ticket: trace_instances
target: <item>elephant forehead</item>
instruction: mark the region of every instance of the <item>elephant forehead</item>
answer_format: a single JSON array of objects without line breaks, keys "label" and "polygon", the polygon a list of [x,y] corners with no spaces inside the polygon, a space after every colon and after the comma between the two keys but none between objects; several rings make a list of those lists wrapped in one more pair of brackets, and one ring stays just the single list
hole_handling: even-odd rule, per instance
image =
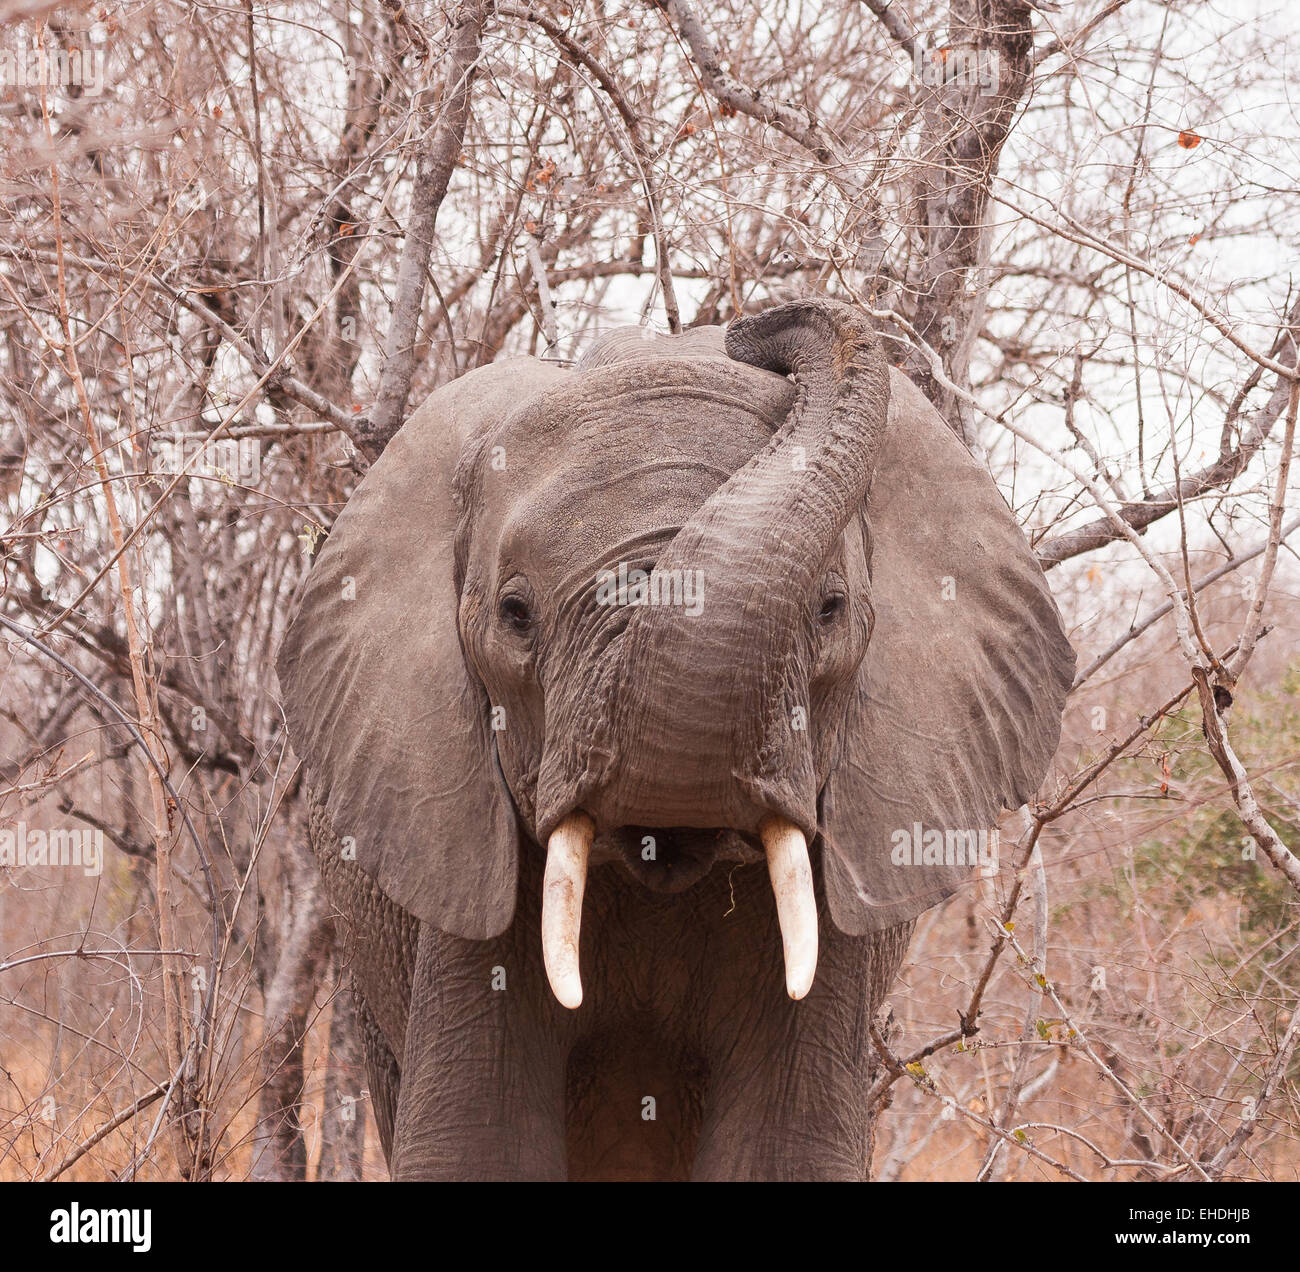
[{"label": "elephant forehead", "polygon": [[490,475],[485,497],[501,530],[502,550],[511,557],[553,560],[568,567],[654,551],[724,482],[769,440],[788,408],[789,386],[785,381],[719,359],[702,373],[694,366],[685,377],[659,366],[612,367],[581,376],[581,382],[552,392],[510,421],[495,437],[505,466]]},{"label": "elephant forehead", "polygon": [[669,458],[647,457],[626,462],[613,471],[596,465],[584,465],[553,474],[512,501],[501,534],[503,554],[514,559],[554,565],[560,571],[657,553],[729,475],[728,470],[685,457]]},{"label": "elephant forehead", "polygon": [[687,456],[732,469],[741,465],[784,419],[793,400],[793,386],[783,378],[722,357],[620,363],[570,375],[565,381],[542,393],[502,423],[495,437],[508,466],[513,455],[531,469],[566,466],[588,454],[598,455],[613,467],[643,451],[657,455]]}]

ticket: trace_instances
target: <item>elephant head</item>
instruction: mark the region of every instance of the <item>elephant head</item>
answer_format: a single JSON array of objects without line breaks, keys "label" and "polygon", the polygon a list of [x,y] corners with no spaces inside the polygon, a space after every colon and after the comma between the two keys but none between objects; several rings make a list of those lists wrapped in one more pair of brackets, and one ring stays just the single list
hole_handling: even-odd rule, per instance
[{"label": "elephant head", "polygon": [[[789,993],[806,993],[816,964],[817,913],[808,845],[815,845],[829,916],[847,934],[865,934],[911,919],[972,877],[971,861],[950,848],[1030,797],[1052,757],[1075,660],[1041,571],[999,491],[909,380],[889,368],[865,316],[835,301],[796,301],[718,329],[653,340],[625,330],[608,335],[572,370],[519,358],[474,371],[435,393],[400,431],[338,518],[309,575],[278,660],[289,731],[338,834],[388,895],[422,920],[462,937],[489,938],[509,926],[515,907],[517,853],[548,850],[542,924],[547,970],[560,1001],[577,1006],[581,898],[588,865],[614,860],[648,889],[686,889],[719,860],[768,861],[782,926]],[[949,847],[900,857],[895,845],[911,832]]]}]

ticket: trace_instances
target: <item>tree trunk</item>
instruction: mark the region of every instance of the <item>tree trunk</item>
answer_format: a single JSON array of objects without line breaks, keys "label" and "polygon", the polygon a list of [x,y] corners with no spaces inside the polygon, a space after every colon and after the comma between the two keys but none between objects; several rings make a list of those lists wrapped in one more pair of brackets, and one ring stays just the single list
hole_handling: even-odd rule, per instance
[{"label": "tree trunk", "polygon": [[255,1180],[306,1180],[307,1153],[302,1130],[303,1045],[318,982],[329,957],[332,939],[329,911],[313,857],[299,836],[290,834],[284,846],[278,892],[276,964],[264,989],[264,1024],[261,1054],[261,1086],[250,1176]]},{"label": "tree trunk", "polygon": [[329,1033],[329,1053],[323,1104],[321,1153],[317,1176],[320,1181],[361,1181],[365,1144],[365,1105],[361,1098],[366,1075],[361,1039],[350,976],[341,969],[340,946],[336,940],[334,962],[336,976]]}]

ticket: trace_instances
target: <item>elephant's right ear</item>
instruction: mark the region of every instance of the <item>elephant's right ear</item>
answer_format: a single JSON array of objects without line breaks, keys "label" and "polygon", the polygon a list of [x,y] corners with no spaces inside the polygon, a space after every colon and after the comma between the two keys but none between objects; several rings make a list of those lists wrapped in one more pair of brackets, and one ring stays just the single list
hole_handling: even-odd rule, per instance
[{"label": "elephant's right ear", "polygon": [[498,768],[486,694],[467,669],[458,635],[453,553],[457,518],[451,487],[460,455],[476,438],[565,375],[559,368],[522,357],[473,371],[434,393],[398,432],[339,515],[311,570],[279,651],[277,666],[290,738],[342,844],[391,899],[423,921],[455,935],[479,939],[495,936],[510,924],[515,906],[518,832],[511,797]]}]

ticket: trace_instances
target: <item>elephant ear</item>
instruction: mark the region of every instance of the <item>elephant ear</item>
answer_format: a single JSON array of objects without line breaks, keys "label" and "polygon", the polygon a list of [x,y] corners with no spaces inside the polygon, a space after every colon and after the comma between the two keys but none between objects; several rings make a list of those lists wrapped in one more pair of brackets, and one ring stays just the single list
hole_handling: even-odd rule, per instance
[{"label": "elephant ear", "polygon": [[[954,832],[990,831],[1002,809],[1026,804],[1042,781],[1059,739],[1061,715],[1076,661],[1045,579],[1015,518],[984,468],[973,459],[917,388],[903,374],[892,372],[888,426],[864,513],[873,546],[872,587],[876,624],[848,711],[843,752],[823,799],[825,884],[833,920],[842,931],[858,936],[912,919],[972,879],[971,840]],[[935,843],[934,831],[941,832],[944,855],[936,861]]]},{"label": "elephant ear", "polygon": [[475,370],[437,391],[414,413],[364,478],[335,523],[313,564],[278,655],[277,667],[290,737],[344,847],[354,846],[357,863],[391,899],[420,919],[455,935],[480,939],[500,934],[512,920],[516,896],[517,830],[512,801],[498,767],[486,693],[467,669],[458,635],[454,553],[457,513],[451,488],[460,456],[476,439],[567,373],[522,357]]}]

